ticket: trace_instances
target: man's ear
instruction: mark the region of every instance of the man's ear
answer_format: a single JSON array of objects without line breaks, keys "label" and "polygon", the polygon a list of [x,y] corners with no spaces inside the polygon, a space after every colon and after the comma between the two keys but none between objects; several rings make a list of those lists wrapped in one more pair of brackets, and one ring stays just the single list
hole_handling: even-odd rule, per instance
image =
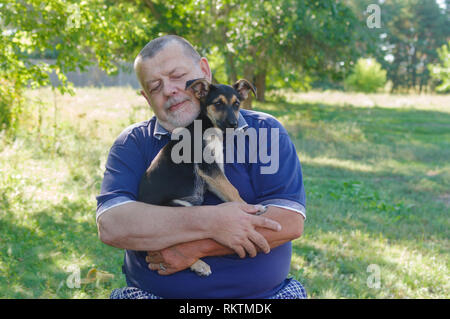
[{"label": "man's ear", "polygon": [[149,98],[146,94],[144,90],[141,90],[140,92],[143,97],[144,95],[144,97],[147,101],[151,108],[151,103]]},{"label": "man's ear", "polygon": [[206,79],[202,78],[203,79],[198,79],[190,80],[186,82],[186,89],[184,90],[190,90],[193,92],[197,99],[201,100],[202,98],[206,97],[209,92],[211,83]]},{"label": "man's ear", "polygon": [[252,91],[256,98],[256,90],[254,86],[248,81],[244,79],[239,79],[234,85],[233,83],[233,88],[240,94],[243,100],[246,100],[248,97],[249,91]]}]

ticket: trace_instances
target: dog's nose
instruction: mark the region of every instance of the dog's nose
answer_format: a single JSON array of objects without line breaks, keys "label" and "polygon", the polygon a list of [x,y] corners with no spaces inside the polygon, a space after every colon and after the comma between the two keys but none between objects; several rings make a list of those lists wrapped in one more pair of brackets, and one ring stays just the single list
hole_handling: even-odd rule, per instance
[{"label": "dog's nose", "polygon": [[227,126],[231,128],[235,128],[233,129],[237,128],[238,124],[237,120],[235,119],[227,119]]}]

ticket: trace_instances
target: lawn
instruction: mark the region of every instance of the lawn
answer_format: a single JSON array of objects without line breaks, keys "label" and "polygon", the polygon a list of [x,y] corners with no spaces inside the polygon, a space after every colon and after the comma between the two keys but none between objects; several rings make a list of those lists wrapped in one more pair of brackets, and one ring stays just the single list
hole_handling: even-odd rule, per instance
[{"label": "lawn", "polygon": [[[329,92],[298,93],[285,91],[271,96],[266,103],[256,103],[255,110],[271,113],[284,124],[296,146],[302,164],[307,198],[307,218],[303,236],[295,241],[290,274],[303,282],[311,298],[450,298],[449,261],[450,153],[450,96],[416,96],[376,94],[370,95]],[[95,219],[96,196],[99,192],[107,154],[116,136],[128,125],[148,118],[152,115],[144,100],[130,88],[76,89],[76,96],[62,96],[47,89],[29,91],[28,95],[32,102],[22,117],[17,137],[0,136],[0,298],[108,298],[111,289],[126,285],[121,271],[123,251],[104,245],[98,240]],[[97,270],[98,280],[86,280],[91,269]],[[79,287],[72,285],[79,274],[82,281]]]}]

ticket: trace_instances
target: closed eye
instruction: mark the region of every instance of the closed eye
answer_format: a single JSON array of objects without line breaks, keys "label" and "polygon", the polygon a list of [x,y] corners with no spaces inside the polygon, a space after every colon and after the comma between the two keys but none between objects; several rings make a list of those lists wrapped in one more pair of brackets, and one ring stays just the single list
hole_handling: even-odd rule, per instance
[{"label": "closed eye", "polygon": [[161,86],[162,85],[158,85],[155,87],[150,89],[149,93],[153,93],[157,91]]},{"label": "closed eye", "polygon": [[172,78],[177,79],[179,79],[185,76],[187,74],[185,73],[181,74],[172,76]]}]

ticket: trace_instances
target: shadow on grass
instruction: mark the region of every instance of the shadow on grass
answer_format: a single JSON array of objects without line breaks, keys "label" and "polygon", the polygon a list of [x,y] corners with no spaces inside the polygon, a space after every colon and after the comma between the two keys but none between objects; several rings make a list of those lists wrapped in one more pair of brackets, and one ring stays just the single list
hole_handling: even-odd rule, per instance
[{"label": "shadow on grass", "polygon": [[[31,221],[22,226],[13,212],[8,212],[6,218],[2,218],[0,225],[4,242],[2,249],[5,253],[2,262],[5,268],[6,287],[2,287],[2,291],[8,293],[3,297],[12,298],[73,298],[75,293],[81,291],[92,297],[107,297],[111,289],[112,282],[120,281],[116,285],[123,285],[120,269],[122,258],[122,252],[101,243],[97,236],[97,231],[95,223],[95,209],[85,201],[71,201],[64,199],[61,203],[47,207],[39,211],[26,213]],[[115,274],[115,279],[111,282],[102,283],[100,288],[93,284],[83,285],[79,288],[70,289],[67,285],[67,280],[76,269],[80,269],[80,275],[82,279],[92,267],[100,270]]]}]

